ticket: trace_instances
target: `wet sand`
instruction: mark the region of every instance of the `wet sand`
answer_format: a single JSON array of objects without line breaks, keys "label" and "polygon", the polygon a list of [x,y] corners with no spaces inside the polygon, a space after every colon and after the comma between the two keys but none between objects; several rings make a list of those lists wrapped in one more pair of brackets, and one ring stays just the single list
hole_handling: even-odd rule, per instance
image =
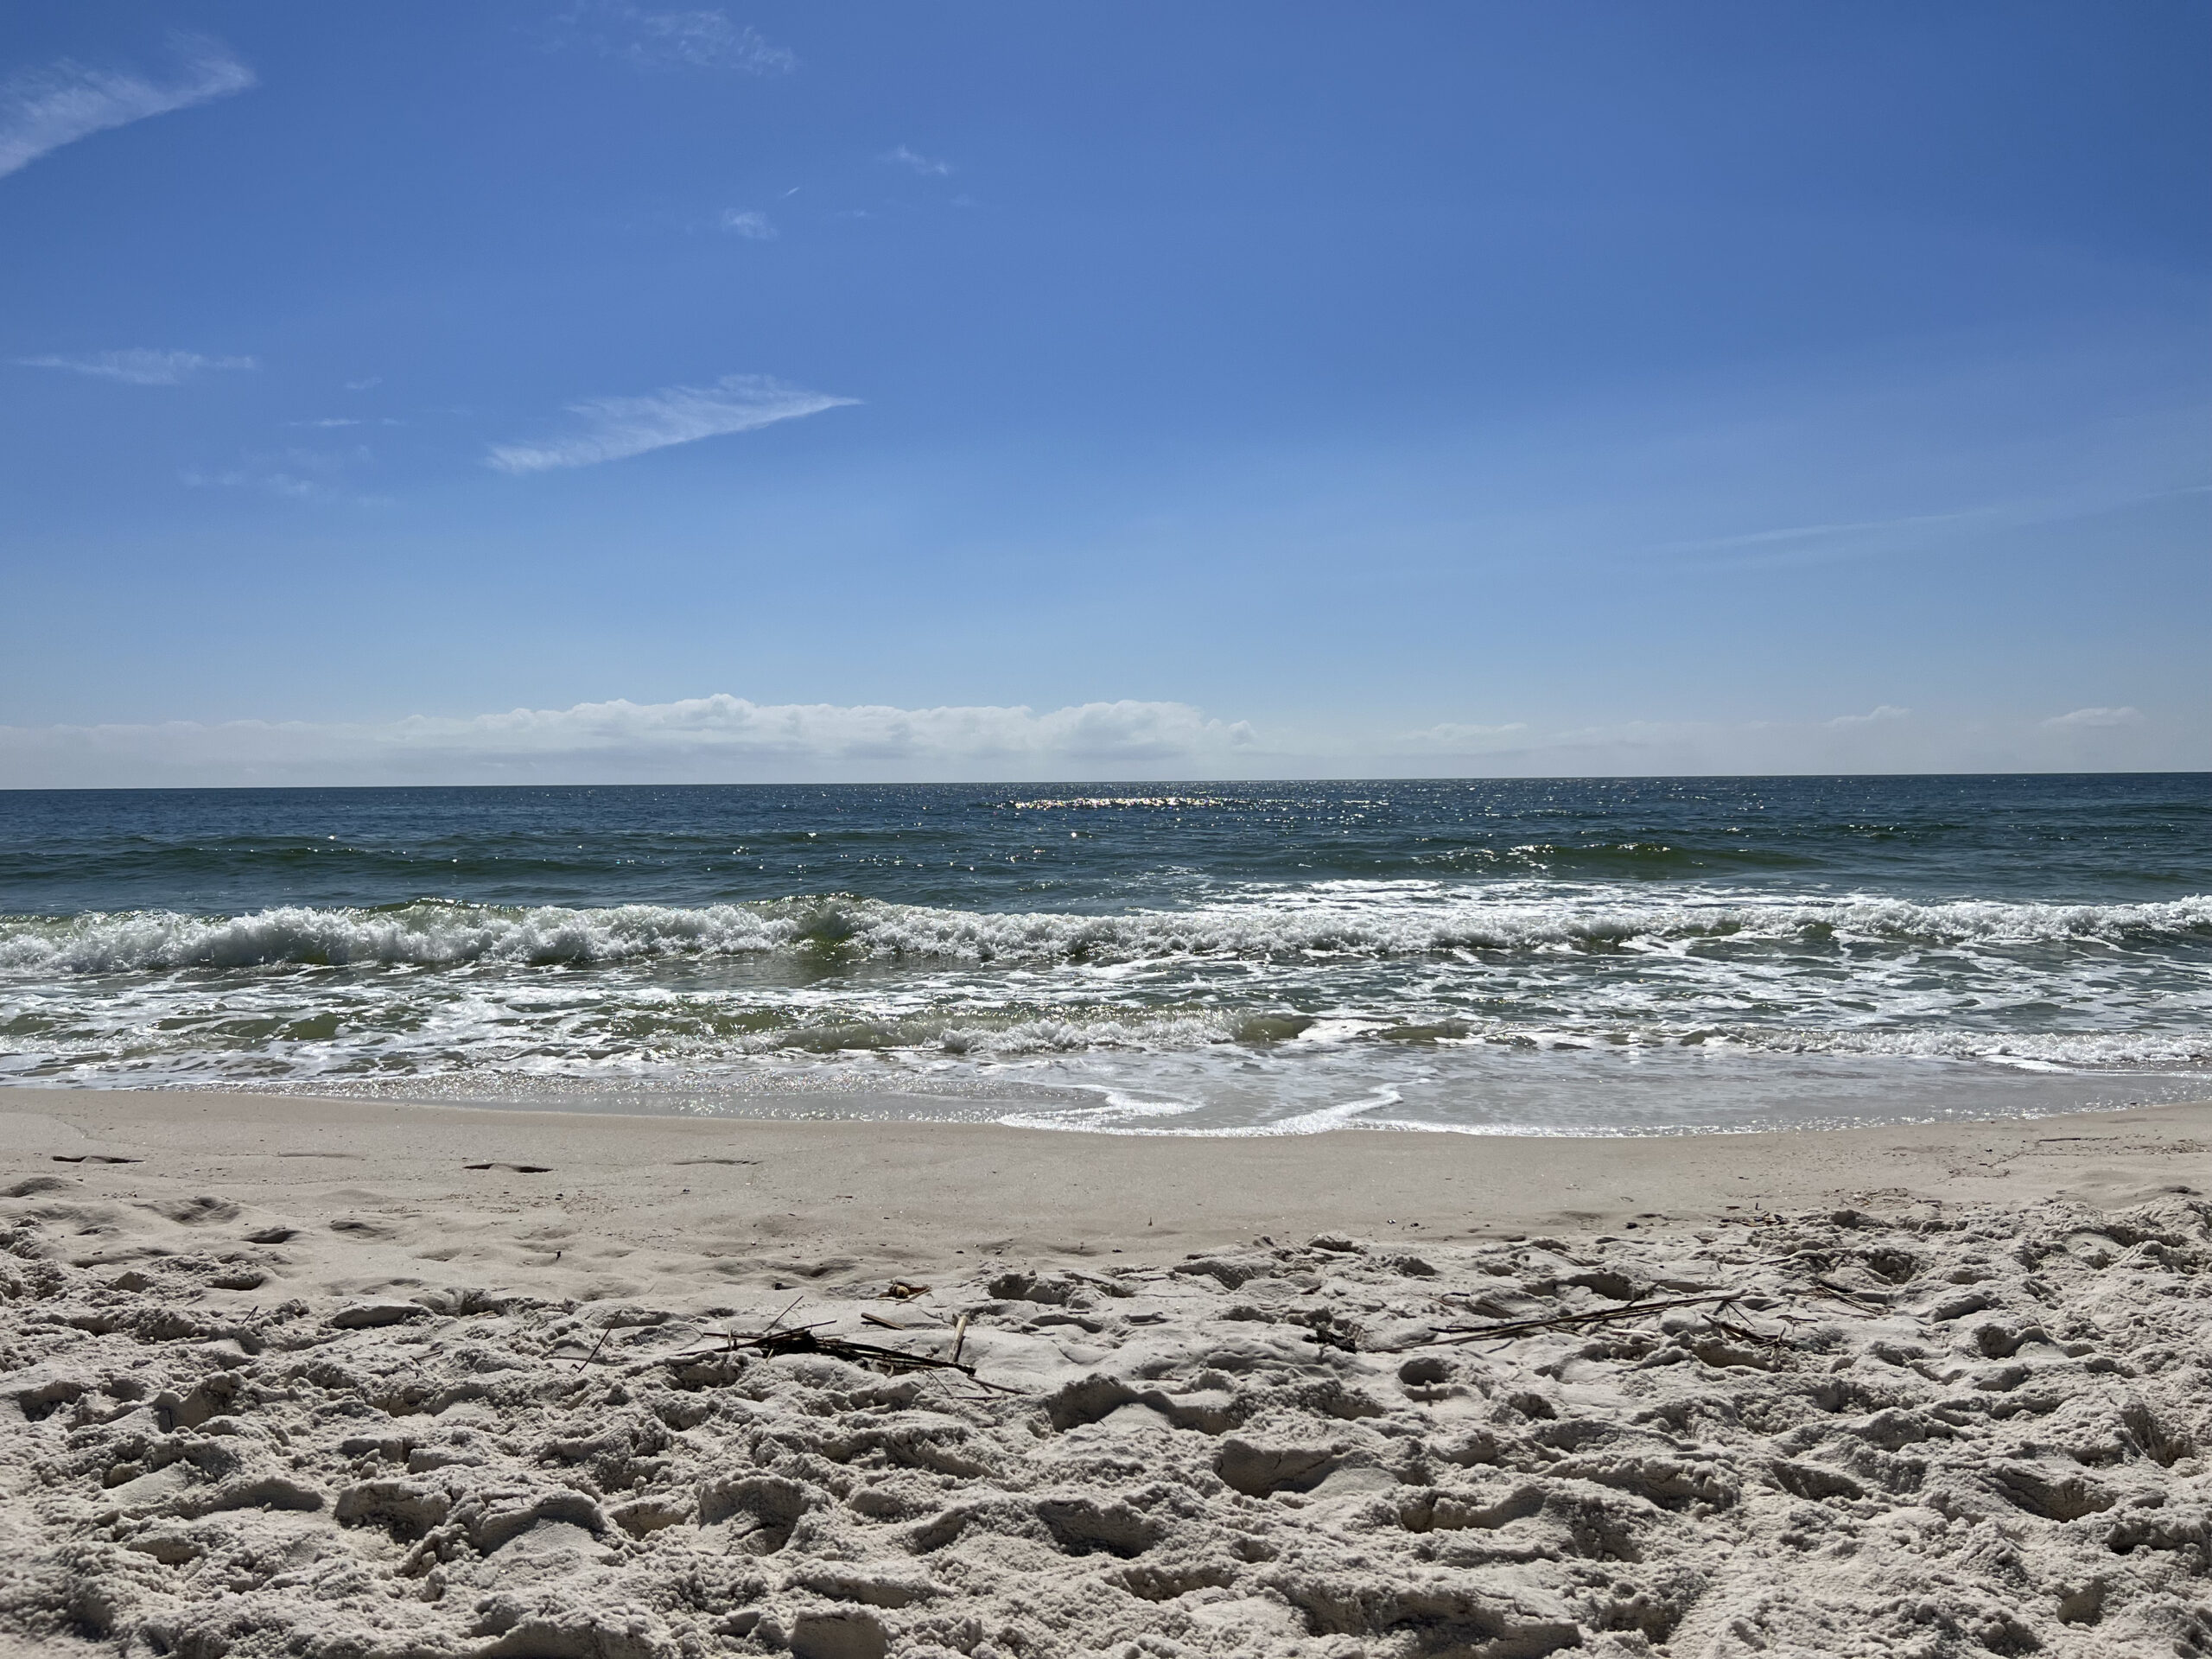
[{"label": "wet sand", "polygon": [[360,1233],[315,1271],[365,1283],[433,1244],[447,1273],[469,1271],[565,1296],[674,1294],[838,1261],[860,1269],[941,1267],[962,1251],[1071,1258],[1121,1252],[1138,1259],[1322,1231],[1464,1240],[1532,1231],[1600,1233],[1707,1223],[1756,1211],[1802,1209],[1873,1196],[1965,1203],[2065,1198],[2102,1208],[2126,1207],[2178,1185],[2211,1187],[2212,1103],[2006,1122],[1656,1138],[1529,1138],[1361,1131],[1243,1139],[1116,1136],[940,1123],[661,1117],[462,1108],[231,1093],[0,1090],[0,1155],[12,1169],[68,1173],[89,1194],[142,1200],[213,1197],[319,1229],[351,1215],[382,1216],[377,1239]]}]

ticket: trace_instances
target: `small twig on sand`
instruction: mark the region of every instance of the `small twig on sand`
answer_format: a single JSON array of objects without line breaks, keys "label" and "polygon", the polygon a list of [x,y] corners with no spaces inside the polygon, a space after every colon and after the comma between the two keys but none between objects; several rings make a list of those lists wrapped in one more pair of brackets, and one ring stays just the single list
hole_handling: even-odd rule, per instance
[{"label": "small twig on sand", "polygon": [[1859,1313],[1862,1317],[1873,1318],[1891,1312],[1886,1306],[1864,1297],[1844,1286],[1824,1278],[1815,1277],[1809,1281],[1817,1292],[1825,1293],[1828,1300],[1842,1301],[1850,1310]]},{"label": "small twig on sand", "polygon": [[1440,1343],[1459,1344],[1542,1330],[1568,1329],[1585,1325],[1616,1322],[1675,1308],[1718,1305],[1722,1308],[1738,1300],[1743,1292],[1636,1302],[1618,1307],[1502,1322],[1481,1327],[1444,1327],[1439,1339]]},{"label": "small twig on sand", "polygon": [[[950,1361],[957,1366],[964,1346],[964,1342],[971,1315],[966,1312],[958,1316],[954,1331],[954,1342]],[[973,1368],[968,1368],[971,1375]]]},{"label": "small twig on sand", "polygon": [[1747,1326],[1721,1319],[1714,1313],[1706,1315],[1706,1322],[1712,1328],[1737,1341],[1758,1344],[1771,1348],[1779,1348],[1784,1344],[1781,1336],[1764,1334]]},{"label": "small twig on sand", "polygon": [[957,1371],[983,1389],[1012,1395],[1020,1391],[978,1378],[974,1366],[959,1362],[957,1344],[952,1358],[945,1359],[874,1344],[815,1334],[825,1326],[819,1325],[775,1331],[766,1330],[744,1338],[730,1332],[731,1348],[749,1350],[769,1358],[798,1355],[818,1355],[873,1366],[894,1373],[911,1371]]},{"label": "small twig on sand", "polygon": [[595,1361],[611,1333],[611,1327],[602,1328],[599,1340],[586,1357],[577,1363],[575,1369],[579,1371],[585,1370],[590,1363]]}]

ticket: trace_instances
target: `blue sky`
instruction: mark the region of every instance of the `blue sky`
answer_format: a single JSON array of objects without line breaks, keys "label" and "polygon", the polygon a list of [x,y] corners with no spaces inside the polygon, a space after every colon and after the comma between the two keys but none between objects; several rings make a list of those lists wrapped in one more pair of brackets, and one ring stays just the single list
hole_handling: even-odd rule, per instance
[{"label": "blue sky", "polygon": [[805,5],[79,3],[0,18],[0,573],[10,619],[0,668],[0,784],[2212,767],[2212,328],[2211,10],[2190,0],[2076,4]]}]

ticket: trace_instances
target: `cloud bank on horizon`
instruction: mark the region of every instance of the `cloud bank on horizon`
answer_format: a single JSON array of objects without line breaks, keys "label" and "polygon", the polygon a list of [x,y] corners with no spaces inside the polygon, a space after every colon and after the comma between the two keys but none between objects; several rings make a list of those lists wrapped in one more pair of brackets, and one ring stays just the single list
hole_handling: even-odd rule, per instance
[{"label": "cloud bank on horizon", "polygon": [[[197,721],[0,728],[0,783],[19,787],[403,784],[1074,781],[1330,777],[1572,776],[1787,772],[2064,770],[2125,760],[2148,719],[2134,709],[2086,709],[1997,732],[1957,723],[1897,737],[1914,718],[1902,708],[1805,723],[1631,721],[1542,730],[1527,722],[1446,722],[1412,733],[1368,737],[1262,728],[1179,702],[1123,699],[1038,711],[1026,707],[768,704],[720,694],[655,704],[617,699],[553,709],[519,709],[461,717],[419,715],[387,722]],[[1882,741],[1870,747],[1861,734],[1878,726]]]}]

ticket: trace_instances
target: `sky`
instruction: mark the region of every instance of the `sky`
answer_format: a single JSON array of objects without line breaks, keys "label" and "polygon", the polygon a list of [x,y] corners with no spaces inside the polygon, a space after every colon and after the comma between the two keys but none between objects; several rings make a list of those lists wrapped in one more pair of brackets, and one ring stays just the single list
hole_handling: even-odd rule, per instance
[{"label": "sky", "polygon": [[2198,2],[1573,0],[1420,3],[810,4],[79,0],[0,15],[0,786],[2212,769],[2212,10]]}]

